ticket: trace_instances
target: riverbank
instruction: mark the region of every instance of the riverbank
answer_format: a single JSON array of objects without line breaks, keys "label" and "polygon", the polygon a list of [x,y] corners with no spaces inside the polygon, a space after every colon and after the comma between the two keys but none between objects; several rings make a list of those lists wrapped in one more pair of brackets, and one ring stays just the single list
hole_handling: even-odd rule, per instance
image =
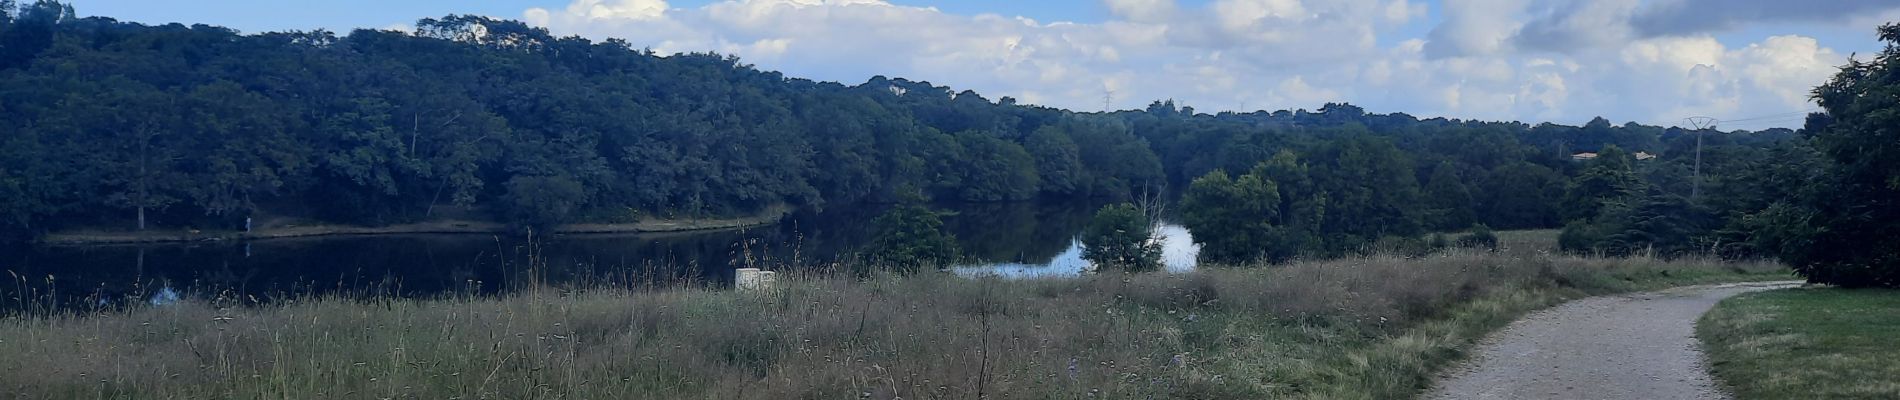
[{"label": "riverbank", "polygon": [[1861,289],[1853,290],[1826,287],[1781,290],[1744,295],[1722,302],[1699,322],[1696,333],[1706,347],[1715,376],[1740,399],[1900,399],[1900,335],[1900,290]]},{"label": "riverbank", "polygon": [[1526,313],[1581,296],[1711,282],[1787,279],[1787,271],[1777,264],[1582,258],[1533,252],[1451,252],[1421,258],[1367,257],[1266,267],[1206,267],[1192,273],[1103,274],[1071,279],[967,279],[941,274],[871,278],[787,275],[772,291],[567,289],[530,291],[498,298],[472,297],[425,300],[331,298],[255,307],[223,307],[198,300],[100,315],[0,318],[1,398],[249,398],[312,397],[522,398],[533,397],[625,398],[1401,398],[1413,396],[1480,338]]},{"label": "riverbank", "polygon": [[[332,236],[362,236],[412,234],[486,234],[509,233],[510,227],[506,224],[484,221],[450,219],[424,222],[373,227],[323,224],[286,224],[261,228],[250,231],[153,230],[144,232],[86,230],[50,233],[36,241],[41,244],[62,245],[124,244],[248,240]],[[733,218],[685,219],[667,219],[645,220],[634,223],[588,223],[560,225],[553,229],[553,234],[665,233],[741,229],[775,224],[794,210],[788,206],[775,206],[755,215]]]}]

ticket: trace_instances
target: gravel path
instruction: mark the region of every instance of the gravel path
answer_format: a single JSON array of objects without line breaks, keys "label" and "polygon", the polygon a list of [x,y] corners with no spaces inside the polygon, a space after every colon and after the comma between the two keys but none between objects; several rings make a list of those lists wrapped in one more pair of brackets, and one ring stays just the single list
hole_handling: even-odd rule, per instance
[{"label": "gravel path", "polygon": [[1425,399],[1727,399],[1704,367],[1704,357],[1692,332],[1695,321],[1722,299],[1747,292],[1799,285],[1799,281],[1690,287],[1630,295],[1595,297],[1574,301],[1530,315],[1482,341],[1472,361],[1439,382]]}]

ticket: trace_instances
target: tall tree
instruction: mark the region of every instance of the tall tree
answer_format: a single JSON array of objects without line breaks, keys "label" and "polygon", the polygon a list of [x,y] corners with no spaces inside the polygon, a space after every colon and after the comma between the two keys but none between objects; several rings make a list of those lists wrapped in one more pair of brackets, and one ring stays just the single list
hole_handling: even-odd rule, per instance
[{"label": "tall tree", "polygon": [[1886,49],[1867,62],[1852,59],[1838,74],[1815,90],[1813,96],[1826,113],[1809,117],[1807,129],[1813,136],[1816,148],[1831,162],[1825,198],[1810,202],[1813,211],[1808,223],[1789,230],[1812,232],[1784,256],[1810,281],[1852,287],[1900,287],[1900,242],[1893,239],[1900,236],[1900,24],[1889,23],[1879,28],[1879,38],[1887,43]]},{"label": "tall tree", "polygon": [[1585,168],[1568,189],[1563,208],[1566,220],[1586,220],[1599,214],[1606,204],[1623,200],[1640,193],[1641,187],[1640,179],[1633,170],[1633,157],[1614,145],[1608,145],[1598,152],[1596,158],[1588,161]]},{"label": "tall tree", "polygon": [[1224,171],[1217,170],[1193,181],[1182,202],[1183,224],[1194,233],[1194,241],[1202,245],[1199,256],[1202,261],[1221,263],[1244,263],[1260,258],[1272,234],[1274,220],[1279,216],[1280,195],[1276,186],[1256,175],[1244,175],[1237,179],[1229,177]]},{"label": "tall tree", "polygon": [[1433,171],[1424,192],[1426,211],[1426,223],[1436,230],[1450,230],[1468,228],[1476,221],[1473,211],[1474,204],[1472,196],[1461,178],[1454,172],[1455,166],[1449,162],[1441,162]]},{"label": "tall tree", "polygon": [[1037,130],[1028,137],[1024,146],[1035,160],[1037,174],[1040,179],[1042,192],[1058,195],[1070,195],[1086,189],[1083,174],[1083,168],[1076,143],[1066,134],[1060,131],[1058,127],[1048,126]]}]

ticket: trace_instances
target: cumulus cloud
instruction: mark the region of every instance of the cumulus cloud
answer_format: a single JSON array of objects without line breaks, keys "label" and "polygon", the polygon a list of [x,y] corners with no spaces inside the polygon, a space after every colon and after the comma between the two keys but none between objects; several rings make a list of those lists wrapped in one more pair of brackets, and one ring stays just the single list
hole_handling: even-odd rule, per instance
[{"label": "cumulus cloud", "polygon": [[1572,1],[1446,0],[1439,11],[1444,20],[1423,37],[1400,36],[1427,20],[1428,4],[1413,0],[1218,0],[1191,6],[1171,0],[1099,0],[1113,18],[1097,23],[1075,23],[990,14],[962,15],[875,0],[725,0],[691,8],[675,8],[661,0],[575,0],[561,9],[528,9],[522,18],[560,34],[622,38],[662,53],[708,51],[736,54],[753,63],[794,76],[854,83],[879,75],[924,80],[1024,102],[1081,110],[1099,110],[1109,94],[1114,108],[1138,108],[1155,99],[1174,99],[1202,110],[1316,108],[1325,102],[1348,101],[1377,111],[1498,120],[1512,119],[1580,123],[1600,114],[1618,121],[1672,122],[1689,113],[1721,116],[1781,113],[1808,108],[1805,93],[1846,58],[1812,38],[1790,35],[1731,46],[1699,33],[1651,34],[1634,21],[1657,7],[1634,0]]}]

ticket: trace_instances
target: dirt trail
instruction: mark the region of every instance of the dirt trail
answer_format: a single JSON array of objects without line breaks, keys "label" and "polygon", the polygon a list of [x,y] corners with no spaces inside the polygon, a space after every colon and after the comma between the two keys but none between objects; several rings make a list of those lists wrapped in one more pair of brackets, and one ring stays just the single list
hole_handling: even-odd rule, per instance
[{"label": "dirt trail", "polygon": [[1530,315],[1484,340],[1469,363],[1441,380],[1425,399],[1728,399],[1709,374],[1693,331],[1695,321],[1722,299],[1747,292],[1795,286],[1800,282],[1774,282],[1680,288],[1640,294],[1596,297],[1574,301]]}]

